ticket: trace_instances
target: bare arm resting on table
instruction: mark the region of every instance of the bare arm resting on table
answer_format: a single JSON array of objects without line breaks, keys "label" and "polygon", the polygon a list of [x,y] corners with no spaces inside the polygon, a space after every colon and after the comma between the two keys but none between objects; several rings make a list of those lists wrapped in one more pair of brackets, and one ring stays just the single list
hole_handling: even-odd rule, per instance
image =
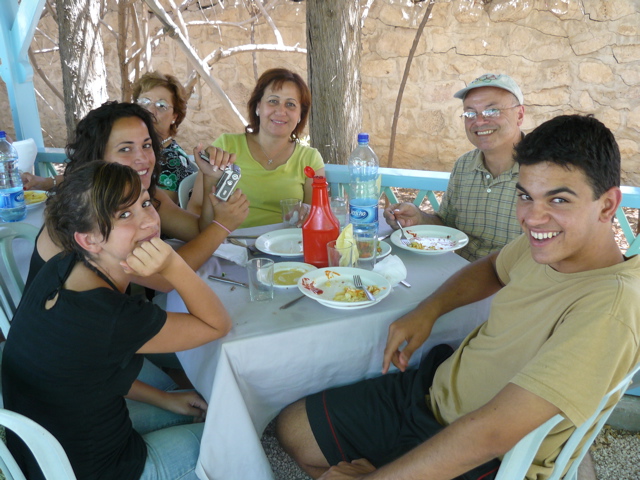
[{"label": "bare arm resting on table", "polygon": [[462,417],[434,436],[397,460],[375,471],[368,467],[355,467],[351,470],[361,470],[357,473],[347,473],[349,464],[341,464],[331,468],[320,478],[324,480],[355,479],[380,480],[384,479],[423,480],[450,480],[492,459],[504,454],[516,444],[520,439],[559,412],[558,408],[540,397],[522,388],[510,383],[488,403],[477,410]]},{"label": "bare arm resting on table", "polygon": [[[433,326],[439,317],[457,308],[486,298],[497,292],[503,286],[496,273],[495,264],[499,252],[495,252],[468,265],[456,273],[431,295],[419,304],[415,309],[394,322],[390,325],[387,342],[384,353],[382,373],[387,373],[391,362],[402,371],[405,370],[414,351],[421,346],[429,336]],[[402,351],[397,350],[406,340],[407,344]]]}]

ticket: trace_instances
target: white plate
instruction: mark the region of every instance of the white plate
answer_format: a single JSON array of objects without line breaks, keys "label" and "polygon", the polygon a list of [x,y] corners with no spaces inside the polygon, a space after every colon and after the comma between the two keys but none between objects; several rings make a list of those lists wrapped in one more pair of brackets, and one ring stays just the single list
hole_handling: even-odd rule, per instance
[{"label": "white plate", "polygon": [[443,240],[449,240],[452,244],[436,249],[426,250],[406,246],[402,243],[400,238],[401,234],[400,230],[395,231],[390,238],[393,244],[403,249],[416,253],[426,255],[436,255],[457,250],[467,245],[469,240],[467,235],[461,231],[450,227],[434,225],[419,225],[405,228],[405,231],[411,240],[412,237],[420,237],[426,243],[430,243],[428,239]]},{"label": "white plate", "polygon": [[262,252],[267,254],[284,257],[299,257],[303,255],[302,232],[301,228],[286,229],[278,230],[261,235],[255,242],[255,247]]},{"label": "white plate", "polygon": [[[28,209],[33,208],[46,202],[47,198],[47,193],[46,191],[38,190],[31,190],[29,191],[25,191],[25,202],[26,206]],[[44,195],[44,198],[40,200],[36,201],[32,203],[27,203],[27,198],[30,194],[26,192],[34,192],[31,194],[40,196]]]},{"label": "white plate", "polygon": [[[300,278],[298,282],[298,287],[303,294],[315,300],[320,301],[324,305],[334,308],[346,309],[351,308],[372,306],[387,296],[391,290],[391,286],[388,280],[378,273],[361,269],[348,267],[330,267],[311,271]],[[334,297],[346,287],[353,287],[353,274],[359,274],[364,286],[368,286],[375,285],[381,289],[374,295],[376,302],[368,301],[350,302],[334,301]]]},{"label": "white plate", "polygon": [[343,305],[337,305],[334,303],[329,303],[323,300],[317,299],[317,302],[328,307],[336,309],[348,310],[357,309],[367,308],[380,302],[379,301],[364,303],[366,304],[360,304],[352,305],[347,302],[340,302],[345,304]]},{"label": "white plate", "polygon": [[[306,263],[298,262],[282,262],[274,264],[274,288],[296,288],[297,286],[299,277],[313,270],[317,270],[317,267]],[[283,272],[284,271],[295,271],[300,273],[293,283],[285,284],[280,284],[276,283],[276,279],[279,272]]]},{"label": "white plate", "polygon": [[383,241],[379,241],[378,244],[378,248],[379,250],[377,256],[377,260],[379,260],[387,256],[391,253],[392,249],[390,245],[387,243]]}]

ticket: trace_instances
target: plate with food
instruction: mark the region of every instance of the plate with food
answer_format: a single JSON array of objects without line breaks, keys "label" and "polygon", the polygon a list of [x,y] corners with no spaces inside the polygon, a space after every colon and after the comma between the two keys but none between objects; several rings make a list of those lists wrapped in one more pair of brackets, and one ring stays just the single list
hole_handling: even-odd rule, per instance
[{"label": "plate with food", "polygon": [[392,249],[390,245],[387,243],[383,241],[379,241],[378,243],[377,250],[377,260],[379,260],[387,256],[391,253]]},{"label": "plate with food", "polygon": [[[301,277],[298,281],[298,287],[303,294],[319,302],[323,305],[333,308],[362,308],[374,305],[387,296],[391,291],[391,286],[388,280],[377,272],[348,267],[329,267],[311,271]],[[353,275],[360,275],[363,284],[375,298],[375,301],[369,300],[364,291],[354,288]]]},{"label": "plate with food", "polygon": [[48,199],[48,195],[46,191],[38,190],[28,190],[24,191],[24,195],[25,203],[27,208],[32,208],[37,206],[43,203]]},{"label": "plate with food", "polygon": [[255,243],[255,247],[262,252],[271,255],[283,257],[299,257],[303,255],[302,228],[292,228],[273,231],[262,235],[258,237]]},{"label": "plate with food", "polygon": [[401,240],[401,231],[397,230],[390,237],[392,243],[401,248],[416,253],[426,255],[436,255],[454,251],[464,247],[469,241],[468,237],[464,232],[450,227],[435,225],[417,225],[419,226],[405,227],[404,229],[411,242],[409,245],[404,245]]},{"label": "plate with food", "polygon": [[299,262],[281,262],[274,264],[274,277],[273,279],[274,287],[279,288],[296,288],[300,277],[313,270],[318,268],[310,264]]}]

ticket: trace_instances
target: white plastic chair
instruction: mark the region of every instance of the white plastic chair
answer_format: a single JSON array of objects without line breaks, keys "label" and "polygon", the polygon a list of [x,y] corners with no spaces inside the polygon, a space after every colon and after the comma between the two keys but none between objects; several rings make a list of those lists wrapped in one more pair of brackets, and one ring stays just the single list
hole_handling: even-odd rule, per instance
[{"label": "white plastic chair", "polygon": [[[555,462],[554,469],[548,480],[577,480],[577,473],[579,465],[599,432],[613,410],[613,406],[608,410],[602,413],[611,396],[621,391],[621,396],[630,384],[634,375],[640,370],[640,362],[618,385],[605,395],[599,404],[594,414],[573,432],[563,447]],[[520,440],[504,457],[495,480],[518,480],[523,479],[537,452],[539,447],[546,436],[564,417],[558,414],[531,432]],[[562,474],[571,458],[576,452],[580,444],[584,439],[584,442],[567,473],[563,477]]]},{"label": "white plastic chair", "polygon": [[189,199],[189,195],[193,188],[196,178],[198,172],[194,172],[194,173],[188,176],[181,181],[178,187],[179,204],[181,208],[186,209]]},{"label": "white plastic chair", "polygon": [[16,310],[25,286],[16,261],[14,256],[13,243],[15,239],[24,239],[29,240],[33,246],[39,231],[38,227],[27,223],[19,223],[3,224],[0,227],[0,255],[3,266],[4,274],[2,280],[2,291],[0,297],[0,302],[8,317],[12,317]]},{"label": "white plastic chair", "polygon": [[[0,409],[0,424],[11,430],[24,441],[33,454],[47,480],[75,480],[76,478],[65,451],[55,437],[44,428],[29,418],[12,411]],[[8,480],[26,480],[26,477],[4,443],[0,441],[0,467]]]}]

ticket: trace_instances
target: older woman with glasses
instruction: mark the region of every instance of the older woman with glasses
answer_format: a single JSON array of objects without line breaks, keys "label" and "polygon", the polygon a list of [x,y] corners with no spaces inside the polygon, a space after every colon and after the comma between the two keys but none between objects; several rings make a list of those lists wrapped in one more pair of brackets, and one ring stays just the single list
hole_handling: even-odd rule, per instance
[{"label": "older woman with glasses", "polygon": [[161,140],[162,146],[161,156],[159,160],[160,170],[158,186],[163,189],[174,202],[178,203],[178,186],[186,177],[198,171],[197,165],[189,161],[187,153],[181,148],[175,139],[179,126],[186,116],[187,95],[185,90],[176,77],[158,72],[150,72],[143,75],[133,86],[133,100],[153,114],[155,129]]}]

